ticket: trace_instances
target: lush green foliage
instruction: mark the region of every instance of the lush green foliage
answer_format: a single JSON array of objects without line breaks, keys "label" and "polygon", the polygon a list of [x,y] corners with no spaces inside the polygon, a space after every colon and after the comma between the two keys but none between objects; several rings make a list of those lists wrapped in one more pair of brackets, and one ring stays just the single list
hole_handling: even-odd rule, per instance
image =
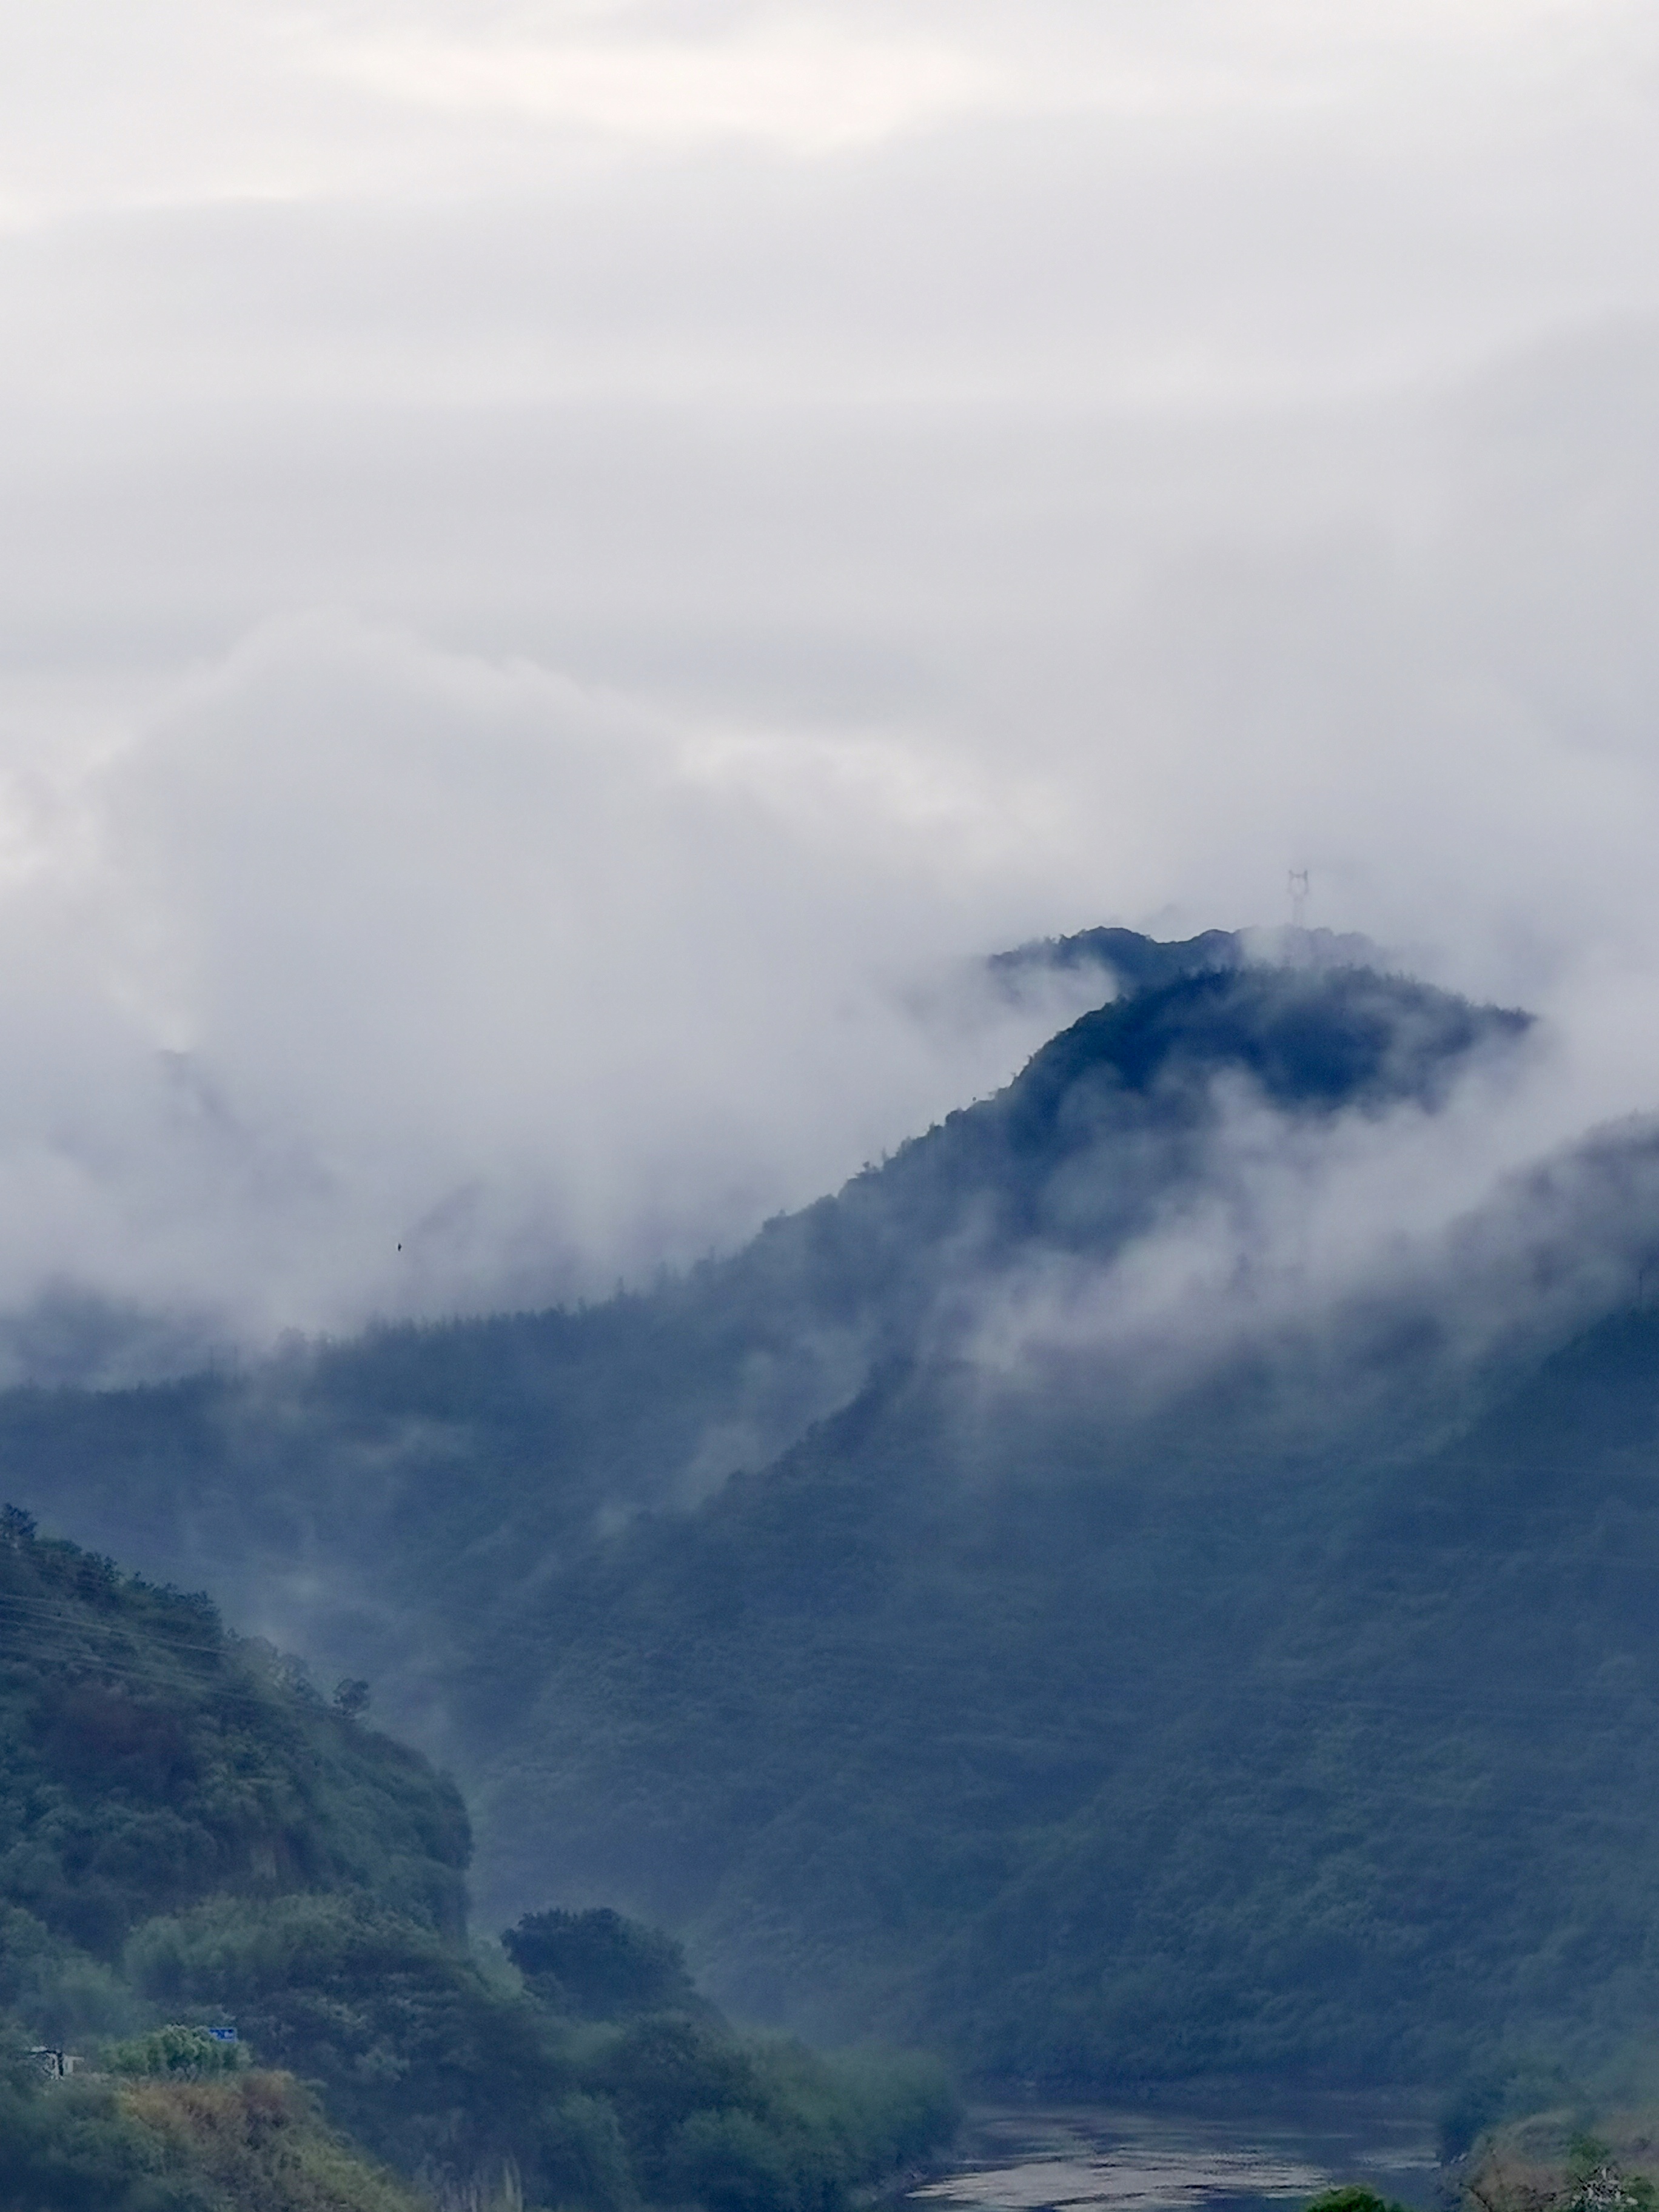
[{"label": "lush green foliage", "polygon": [[414,2194],[373,2166],[325,2126],[309,2096],[289,2077],[266,2073],[244,2074],[234,2081],[149,2076],[118,2086],[103,2080],[48,2084],[15,2057],[0,2075],[0,2199],[10,2212],[418,2212]]},{"label": "lush green foliage", "polygon": [[289,2076],[261,2071],[235,2081],[143,2080],[124,2088],[117,2100],[122,2118],[165,2174],[212,2212],[416,2212],[420,2201],[413,2191],[374,2165],[325,2125],[310,2094]]},{"label": "lush green foliage", "polygon": [[267,1899],[291,1890],[372,1892],[422,1925],[456,1936],[462,1923],[469,1830],[458,1794],[412,1752],[331,1713],[273,1651],[227,1636],[210,1603],[121,1576],[107,1561],[35,1536],[26,1516],[13,1510],[0,1534],[0,1998],[55,2038],[118,2030],[132,2018],[131,1996],[116,1966],[135,1926],[211,1895]]},{"label": "lush green foliage", "polygon": [[1405,2209],[1363,2185],[1349,2184],[1330,2189],[1310,2199],[1303,2212],[1405,2212]]},{"label": "lush green foliage", "polygon": [[246,2051],[240,2042],[220,2039],[206,2028],[174,2022],[114,2044],[103,2053],[104,2069],[117,2075],[153,2078],[200,2080],[234,2075],[246,2065]]},{"label": "lush green foliage", "polygon": [[203,2194],[164,2176],[159,2150],[127,2121],[109,2085],[70,2082],[46,2085],[20,2053],[12,2052],[0,2066],[0,2201],[16,2212],[210,2212]]},{"label": "lush green foliage", "polygon": [[136,1989],[167,2010],[190,2012],[211,2008],[227,2011],[261,2057],[319,2082],[331,2116],[373,2148],[410,2172],[428,2169],[469,2173],[509,2157],[532,2167],[539,2107],[574,2085],[551,2023],[532,2000],[489,1980],[466,1952],[434,1930],[380,1907],[368,1895],[296,1895],[274,1900],[217,1899],[180,1918],[154,1921],[133,1936],[126,1961]]},{"label": "lush green foliage", "polygon": [[694,2011],[699,2007],[681,1946],[659,1930],[628,1920],[609,1907],[580,1911],[552,1910],[526,1916],[502,1936],[503,1948],[537,1996],[555,2011],[592,2020],[616,2020],[643,2012]]},{"label": "lush green foliage", "polygon": [[[943,2078],[895,2065],[884,2079],[736,2038],[691,1987],[675,1944],[609,1911],[537,1914],[508,1938],[531,1972],[467,1947],[459,1909],[468,1832],[455,1792],[416,1756],[321,1703],[273,1653],[228,1638],[208,1605],[123,1578],[107,1563],[42,1540],[14,1510],[0,1552],[0,1693],[9,1699],[0,1785],[0,1972],[27,2040],[76,2039],[107,2079],[46,2084],[21,2060],[0,2075],[0,2201],[21,2211],[383,2212],[407,2197],[364,2162],[363,2150],[442,2191],[624,2212],[660,2197],[763,2212],[831,2212],[853,2190],[949,2130],[952,2107]],[[350,2143],[332,2136],[290,2076],[312,2083]],[[237,2043],[209,2033],[234,2022]]]},{"label": "lush green foliage", "polygon": [[939,2142],[951,2100],[938,2069],[924,2061],[888,2057],[879,2066],[824,2060],[792,2042],[738,2044],[709,2021],[670,2014],[641,2017],[617,2029],[589,2051],[580,2073],[583,2089],[604,2099],[616,2112],[641,2194],[653,2203],[705,2203],[714,2212],[826,2212],[843,2203],[860,2180],[922,2157]]},{"label": "lush green foliage", "polygon": [[[1647,1843],[1659,1800],[1659,1629],[1648,1595],[1659,1575],[1659,1322],[1615,1312],[1577,1343],[1458,1366],[1455,1309],[1384,1305],[1347,1340],[1325,1315],[1300,1340],[1262,1342],[1160,1398],[1083,1357],[1021,1373],[968,1361],[952,1299],[1118,1255],[1207,1185],[1231,1097],[1288,1156],[1335,1119],[1432,1115],[1471,1060],[1503,1051],[1525,1023],[1395,977],[1242,968],[1231,942],[1143,960],[1149,988],[1075,1023],[1013,1083],[721,1262],[596,1310],[404,1331],[149,1392],[12,1394],[0,1404],[0,1461],[15,1495],[170,1574],[213,1577],[232,1602],[295,1605],[292,1634],[453,1760],[476,1798],[489,1901],[503,1918],[557,1894],[617,1902],[672,1927],[722,2002],[830,2038],[872,2030],[949,2045],[973,2069],[1063,2082],[1273,2068],[1436,2079],[1559,2039],[1576,2057],[1658,2027],[1659,1875]],[[569,2159],[609,2171],[592,2081],[577,2069],[556,2100]],[[578,2014],[586,2002],[556,1964],[527,1966],[531,1999]],[[162,1897],[185,1958],[209,1923]],[[732,2158],[755,2113],[740,2103],[716,2132]],[[341,2049],[374,2051],[380,2028],[353,2013]]]}]

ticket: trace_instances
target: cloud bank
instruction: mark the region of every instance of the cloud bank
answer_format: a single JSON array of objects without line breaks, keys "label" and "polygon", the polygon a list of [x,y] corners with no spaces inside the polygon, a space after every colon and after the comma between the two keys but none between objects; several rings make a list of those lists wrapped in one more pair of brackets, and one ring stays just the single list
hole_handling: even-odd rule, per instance
[{"label": "cloud bank", "polygon": [[1370,933],[1442,981],[1541,1009],[1550,1043],[1445,1188],[1457,1198],[1603,1117],[1659,1103],[1656,597],[1659,595],[1659,38],[1633,5],[1118,6],[951,7],[534,5],[120,9],[76,0],[0,23],[1,477],[9,522],[0,566],[0,1307],[34,1328],[91,1298],[149,1315],[146,1349],[601,1291],[739,1236],[1006,1075],[1067,1006],[1000,1010],[970,981],[975,956],[1110,919],[1166,933],[1284,920],[1286,871],[1311,872],[1311,921]]}]

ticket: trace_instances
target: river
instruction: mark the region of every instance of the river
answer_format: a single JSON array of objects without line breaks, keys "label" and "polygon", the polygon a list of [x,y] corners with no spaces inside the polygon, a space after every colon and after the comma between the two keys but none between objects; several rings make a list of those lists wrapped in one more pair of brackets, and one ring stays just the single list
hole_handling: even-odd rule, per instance
[{"label": "river", "polygon": [[981,2107],[970,2112],[952,2167],[906,2199],[913,2212],[1280,2212],[1338,2183],[1357,2181],[1412,2207],[1432,2207],[1439,2181],[1430,2116],[1421,2102],[1389,2094],[1308,2097],[1279,2110],[1234,2098],[1177,2105],[1152,2102],[1122,2106]]}]

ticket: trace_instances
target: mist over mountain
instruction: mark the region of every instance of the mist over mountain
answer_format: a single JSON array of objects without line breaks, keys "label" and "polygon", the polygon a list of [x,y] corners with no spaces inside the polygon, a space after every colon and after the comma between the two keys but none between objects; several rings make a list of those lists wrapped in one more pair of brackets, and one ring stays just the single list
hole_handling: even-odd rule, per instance
[{"label": "mist over mountain", "polygon": [[1659,1424],[1659,1131],[1624,1123],[1495,1180],[1491,1133],[1546,1049],[1531,1019],[1364,963],[1362,945],[1209,934],[1178,945],[1105,931],[1012,955],[1004,982],[1092,969],[1103,1001],[1044,1044],[1018,1078],[732,1254],[601,1304],[371,1334],[143,1390],[16,1389],[0,1398],[0,1485],[53,1525],[181,1583],[209,1582],[238,1622],[374,1684],[380,1706],[452,1766],[474,1803],[487,1910],[614,1901],[672,1926],[720,2002],[827,2036],[896,2033],[941,2045],[979,2075],[1076,2084],[1243,2069],[1426,2080],[1544,2045],[1593,2061],[1659,2024],[1647,1961],[1659,1941],[1652,1854]]},{"label": "mist over mountain", "polygon": [[[265,2063],[329,2087],[270,2094],[308,2158],[348,2127],[365,2212],[426,2190],[446,2212],[845,2212],[907,2143],[864,2094],[714,2020],[934,2051],[968,2087],[1061,2098],[1164,2082],[1461,2084],[1466,2136],[1518,2081],[1585,2088],[1553,2150],[1493,2149],[1498,2212],[1659,2212],[1659,2183],[1571,2140],[1633,2081],[1659,2147],[1659,15],[1624,0],[878,5],[878,0],[351,0],[61,1],[4,11],[0,88],[0,2207],[45,2199],[4,2166],[58,2094],[14,2074],[7,2034],[139,2038],[236,2008]],[[246,2212],[269,2190],[194,2177],[173,2212]],[[179,2118],[147,2072],[94,2106]],[[607,2014],[637,1969],[678,2027]],[[635,2059],[696,2096],[641,2096]]]}]

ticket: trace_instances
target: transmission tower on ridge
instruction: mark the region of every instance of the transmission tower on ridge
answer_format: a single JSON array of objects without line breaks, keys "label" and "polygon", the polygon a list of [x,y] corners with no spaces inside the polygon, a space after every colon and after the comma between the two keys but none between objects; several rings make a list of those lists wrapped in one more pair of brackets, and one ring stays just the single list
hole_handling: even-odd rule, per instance
[{"label": "transmission tower on ridge", "polygon": [[1303,928],[1310,892],[1310,874],[1307,869],[1297,870],[1292,869],[1288,873],[1288,890],[1290,901],[1291,927]]}]

